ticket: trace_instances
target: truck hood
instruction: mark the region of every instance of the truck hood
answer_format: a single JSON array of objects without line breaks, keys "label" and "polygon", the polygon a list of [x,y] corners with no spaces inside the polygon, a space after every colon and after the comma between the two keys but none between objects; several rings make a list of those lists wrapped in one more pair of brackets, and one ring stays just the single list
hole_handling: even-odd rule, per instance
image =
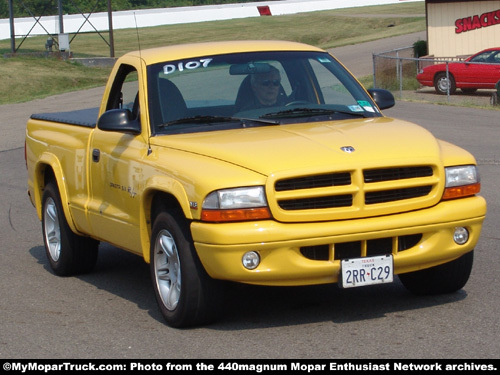
[{"label": "truck hood", "polygon": [[155,144],[221,160],[246,168],[267,176],[277,171],[318,168],[331,168],[332,164],[339,168],[350,168],[354,166],[373,167],[387,165],[436,162],[439,158],[439,144],[432,134],[421,127],[411,123],[384,117],[284,125],[273,125],[241,129],[163,136],[155,138]]}]

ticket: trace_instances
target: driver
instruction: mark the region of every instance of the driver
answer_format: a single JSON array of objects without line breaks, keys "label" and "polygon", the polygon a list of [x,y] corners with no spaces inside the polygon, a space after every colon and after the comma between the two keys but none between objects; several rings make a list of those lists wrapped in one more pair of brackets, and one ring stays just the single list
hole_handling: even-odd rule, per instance
[{"label": "driver", "polygon": [[271,65],[270,67],[270,71],[265,73],[257,73],[251,75],[251,87],[253,94],[253,103],[248,103],[246,109],[252,109],[269,107],[274,106],[281,106],[286,104],[286,97],[281,86],[281,78],[279,70]]}]

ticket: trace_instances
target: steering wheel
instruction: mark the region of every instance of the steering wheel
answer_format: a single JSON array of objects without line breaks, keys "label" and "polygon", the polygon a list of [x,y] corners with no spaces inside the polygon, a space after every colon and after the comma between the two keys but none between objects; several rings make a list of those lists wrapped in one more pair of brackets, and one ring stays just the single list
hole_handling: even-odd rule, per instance
[{"label": "steering wheel", "polygon": [[295,100],[297,101],[293,101],[286,104],[285,106],[289,106],[298,105],[309,104],[311,103],[305,100]]}]

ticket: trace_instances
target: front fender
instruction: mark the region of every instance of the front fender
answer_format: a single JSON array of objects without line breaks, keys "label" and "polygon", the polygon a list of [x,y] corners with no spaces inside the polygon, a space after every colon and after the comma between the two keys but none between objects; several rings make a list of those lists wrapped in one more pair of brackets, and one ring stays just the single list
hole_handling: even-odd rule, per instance
[{"label": "front fender", "polygon": [[150,262],[150,252],[149,254],[152,224],[152,214],[154,207],[152,207],[154,199],[158,194],[164,194],[176,202],[181,209],[185,217],[189,220],[193,219],[188,196],[183,185],[176,180],[167,176],[155,176],[148,179],[146,183],[146,187],[143,192],[141,200],[140,221],[141,228],[140,229],[141,240],[144,260],[148,263]]}]

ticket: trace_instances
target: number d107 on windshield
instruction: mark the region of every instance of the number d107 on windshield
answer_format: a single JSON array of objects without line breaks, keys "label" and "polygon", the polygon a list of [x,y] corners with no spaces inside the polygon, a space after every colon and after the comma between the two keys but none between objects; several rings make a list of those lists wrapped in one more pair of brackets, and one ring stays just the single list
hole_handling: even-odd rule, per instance
[{"label": "number d107 on windshield", "polygon": [[393,259],[392,255],[384,255],[382,256],[370,257],[351,259],[345,259],[341,261],[341,266],[339,282],[340,287],[345,288],[355,287],[378,284],[393,282]]}]

